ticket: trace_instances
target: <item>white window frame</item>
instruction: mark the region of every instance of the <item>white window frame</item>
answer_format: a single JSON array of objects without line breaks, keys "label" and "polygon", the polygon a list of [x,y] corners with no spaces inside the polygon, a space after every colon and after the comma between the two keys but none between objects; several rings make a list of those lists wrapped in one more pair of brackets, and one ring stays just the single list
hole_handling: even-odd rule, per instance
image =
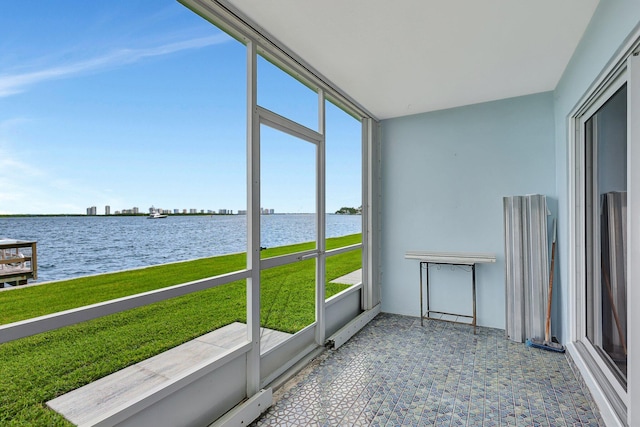
[{"label": "white window frame", "polygon": [[[375,188],[373,184],[375,172],[373,167],[377,162],[376,142],[378,138],[375,118],[350,98],[330,84],[327,79],[296,55],[281,48],[277,40],[243,16],[231,3],[225,0],[178,0],[183,4],[247,46],[247,106],[248,112],[247,135],[247,199],[248,227],[247,268],[249,275],[247,282],[247,334],[251,347],[247,357],[247,396],[255,394],[261,386],[259,333],[260,289],[260,270],[284,263],[307,258],[316,258],[316,318],[314,323],[296,335],[305,335],[307,328],[315,328],[315,345],[322,346],[325,340],[325,311],[326,307],[324,283],[326,257],[362,248],[363,281],[361,287],[361,310],[371,310],[380,306],[380,295],[376,262],[378,245],[375,240],[377,217],[373,208]],[[300,254],[287,255],[280,259],[260,260],[260,221],[259,217],[260,199],[260,153],[259,149],[260,127],[263,124],[316,144],[318,148],[317,161],[317,191],[316,198],[317,212],[325,212],[325,152],[324,148],[325,101],[331,102],[362,123],[362,243],[330,251],[325,248],[324,215],[319,215],[316,249]],[[257,60],[259,54],[318,94],[318,131],[312,130],[262,107],[257,104]]]},{"label": "white window frame", "polygon": [[[586,124],[596,113],[628,80],[626,67],[618,71],[618,72],[604,89],[574,118],[575,137],[572,144],[575,167],[573,171],[575,185],[573,195],[575,211],[573,218],[575,222],[575,250],[574,254],[576,266],[574,288],[575,296],[574,300],[582,302],[575,307],[575,335],[574,341],[580,341],[584,347],[621,400],[627,405],[627,397],[626,384],[621,384],[616,375],[612,372],[595,347],[587,337],[586,310],[586,302],[587,298],[585,286],[587,274],[586,255],[586,220],[585,191],[586,187],[584,166],[586,166],[585,142],[587,137]],[[599,247],[599,236],[594,236],[593,246]],[[597,276],[600,268],[596,264],[593,274]],[[600,329],[600,322],[595,322],[596,329]],[[600,294],[595,292],[598,299]],[[594,127],[597,128],[597,120]],[[598,160],[593,158],[593,162]]]},{"label": "white window frame", "polygon": [[[241,352],[247,353],[247,395],[254,395],[260,388],[259,278],[261,269],[275,266],[289,257],[312,257],[323,263],[327,257],[363,248],[363,284],[359,287],[363,294],[362,309],[367,310],[378,307],[380,297],[377,268],[378,244],[373,244],[374,226],[378,221],[372,208],[373,198],[373,167],[375,163],[377,134],[374,117],[351,99],[335,88],[303,61],[280,48],[228,9],[230,5],[226,2],[202,0],[179,0],[188,8],[209,20],[245,45],[247,50],[247,234],[247,268],[213,277],[38,317],[0,326],[0,343],[11,341],[154,303],[246,279],[247,283],[247,348]],[[317,248],[307,253],[292,254],[283,258],[266,261],[260,259],[260,247],[259,144],[255,142],[259,136],[260,123],[268,122],[271,127],[293,130],[294,135],[317,144],[324,141],[324,102],[328,100],[362,122],[363,166],[363,183],[362,194],[363,214],[362,243],[329,251],[325,251],[324,226],[324,216],[320,214]],[[257,106],[256,87],[257,57],[258,53],[276,64],[318,92],[319,112],[319,131],[314,131]],[[318,188],[317,193],[317,211],[324,212],[324,150],[320,150],[317,159]],[[323,323],[326,304],[324,297],[324,279],[324,263],[321,268],[317,269],[320,289],[316,305],[316,323]],[[315,335],[316,345],[321,346],[324,342],[324,329]]]},{"label": "white window frame", "polygon": [[640,168],[640,124],[628,119],[640,111],[640,60],[637,56],[640,46],[640,28],[631,35],[579,101],[568,116],[568,157],[567,162],[568,184],[568,259],[569,299],[568,303],[569,333],[567,347],[599,407],[602,415],[607,425],[627,425],[627,420],[633,420],[633,403],[638,401],[636,395],[640,393],[640,367],[637,363],[640,352],[640,333],[632,326],[640,321],[640,311],[629,309],[627,315],[627,330],[628,367],[626,388],[612,372],[592,345],[586,340],[585,285],[586,272],[585,257],[585,213],[584,200],[585,184],[584,175],[585,155],[584,151],[585,123],[623,84],[627,83],[627,183],[628,205],[627,211],[628,237],[627,307],[635,307],[640,301],[640,290],[634,288],[633,283],[640,283],[640,265],[631,261],[640,257],[640,236],[640,222],[640,217],[635,213],[640,212]]},{"label": "white window frame", "polygon": [[[210,364],[198,367],[190,374],[176,383],[182,388],[194,383],[219,368],[224,370],[221,363],[244,358],[246,365],[246,397],[260,396],[260,388],[265,387],[314,351],[320,351],[325,341],[326,303],[324,290],[325,258],[362,248],[363,283],[338,294],[343,296],[361,291],[360,310],[368,311],[355,319],[361,327],[380,311],[379,269],[379,194],[379,136],[376,118],[331,84],[320,74],[298,57],[280,48],[276,40],[258,31],[254,25],[241,19],[230,3],[224,0],[178,0],[183,4],[246,45],[247,88],[247,267],[243,270],[114,300],[0,326],[0,343],[14,340],[176,297],[246,279],[247,299],[247,340]],[[318,149],[316,157],[316,212],[318,212],[317,249],[267,260],[260,259],[260,151],[259,136],[261,123],[314,143]],[[362,123],[362,243],[327,251],[325,247],[325,164],[324,141],[325,101],[331,102]],[[267,356],[260,353],[260,271],[264,269],[306,258],[316,258],[316,322],[294,335],[307,346],[301,349],[283,346],[287,357],[276,357],[281,363],[265,377],[261,364]],[[318,131],[314,131],[259,107],[256,94],[257,56],[263,56],[318,93]],[[177,390],[172,385],[155,391],[122,412],[113,413],[108,422],[146,410]],[[331,307],[340,307],[334,296]]]}]

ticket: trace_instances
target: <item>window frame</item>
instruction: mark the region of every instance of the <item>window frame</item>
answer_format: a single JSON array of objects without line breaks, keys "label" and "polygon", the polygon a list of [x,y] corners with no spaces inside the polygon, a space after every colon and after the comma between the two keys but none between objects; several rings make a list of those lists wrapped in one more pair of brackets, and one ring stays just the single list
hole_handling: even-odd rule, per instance
[{"label": "window frame", "polygon": [[[259,395],[260,389],[267,386],[312,353],[321,351],[325,343],[325,311],[327,306],[343,308],[342,301],[348,301],[351,308],[359,306],[360,315],[344,309],[340,314],[347,313],[338,328],[357,318],[358,326],[348,328],[351,335],[380,312],[379,265],[379,190],[380,185],[379,156],[379,129],[375,117],[335,87],[298,57],[282,49],[267,35],[263,35],[248,22],[243,21],[225,0],[178,0],[184,5],[246,46],[247,92],[247,152],[246,156],[247,166],[247,264],[245,269],[192,282],[0,326],[0,343],[11,341],[191,293],[245,279],[247,292],[247,332],[245,340],[210,364],[195,367],[193,371],[170,386],[155,391],[132,404],[127,410],[139,412],[152,406],[161,399],[204,377],[231,361],[241,360],[241,366],[245,367],[246,379],[241,386],[246,386],[246,398]],[[317,181],[316,187],[317,245],[316,250],[289,255],[284,259],[260,260],[260,153],[259,138],[260,126],[266,120],[273,127],[287,132],[293,130],[294,136],[317,143],[316,167]],[[326,251],[325,226],[325,163],[324,142],[325,104],[327,100],[361,122],[362,200],[362,243],[342,247]],[[260,351],[260,273],[263,269],[295,261],[316,257],[316,321],[295,335],[300,338],[298,347],[290,346],[282,351],[287,357],[277,354],[278,366],[269,370],[262,367],[270,362]],[[265,110],[257,105],[256,88],[257,58],[259,54],[284,70],[293,77],[318,93],[318,133]],[[362,283],[354,286],[325,301],[325,258],[362,249]],[[340,300],[339,296],[354,296],[355,292],[360,292],[360,301]],[[110,419],[119,419],[123,413],[113,413]]]},{"label": "window frame", "polygon": [[[628,367],[626,386],[610,368],[599,352],[586,338],[587,329],[585,300],[587,296],[585,287],[587,271],[586,260],[585,151],[586,123],[623,85],[627,85],[627,239],[627,259],[632,260],[640,254],[640,238],[633,236],[640,227],[640,220],[633,220],[634,212],[640,212],[640,174],[633,169],[640,167],[640,150],[633,143],[640,135],[640,126],[631,120],[632,112],[640,112],[640,66],[638,54],[640,50],[640,29],[631,35],[579,101],[568,116],[568,154],[567,158],[568,196],[567,226],[569,243],[568,248],[568,349],[590,388],[599,406],[607,409],[603,413],[604,418],[625,423],[631,410],[629,403],[630,389],[634,389],[635,369],[632,365],[638,336],[631,327],[627,329]],[[640,293],[633,291],[631,284],[640,279],[640,267],[629,261],[627,275],[627,306],[632,307],[639,299]],[[627,310],[627,325],[632,325],[636,316],[633,310]]]},{"label": "window frame", "polygon": [[[576,333],[575,340],[581,342],[591,358],[615,391],[619,399],[626,400],[627,394],[627,382],[622,380],[611,368],[596,346],[588,337],[587,311],[586,302],[588,297],[586,286],[588,280],[595,281],[599,284],[599,279],[595,280],[600,274],[600,267],[597,262],[592,262],[591,269],[587,264],[587,258],[600,251],[600,236],[594,236],[589,251],[587,247],[587,228],[591,226],[598,211],[598,206],[594,203],[592,207],[586,206],[586,192],[590,189],[592,193],[594,189],[588,186],[586,175],[597,160],[597,145],[591,148],[591,157],[587,153],[586,142],[590,135],[597,132],[597,119],[593,123],[593,127],[588,129],[587,124],[596,114],[628,81],[627,67],[624,67],[617,72],[609,82],[575,118],[576,137],[574,141],[575,159],[576,163],[575,176],[576,187],[574,196],[576,201],[574,218],[576,222],[578,238],[580,243],[576,243],[576,254],[578,267],[577,276],[581,279],[575,282],[577,297],[581,303],[576,305]],[[594,334],[599,336],[601,326],[599,322],[594,322]],[[595,292],[594,297],[599,301],[601,293]],[[587,214],[592,220],[588,224]]]},{"label": "window frame", "polygon": [[[378,151],[376,147],[379,137],[375,117],[335,87],[297,55],[280,48],[276,40],[248,19],[228,1],[179,0],[182,4],[247,46],[247,166],[247,200],[248,226],[247,269],[250,275],[247,281],[247,309],[248,339],[253,345],[247,356],[247,396],[258,393],[261,384],[260,379],[259,329],[260,307],[259,297],[261,264],[259,244],[260,238],[260,200],[259,137],[261,117],[272,113],[273,117],[282,117],[259,106],[257,102],[257,73],[258,55],[281,69],[304,85],[318,93],[318,133],[323,136],[325,115],[324,100],[328,100],[361,122],[362,132],[362,243],[332,251],[325,252],[324,215],[319,215],[318,230],[317,252],[312,251],[305,256],[317,257],[317,293],[315,344],[322,347],[326,338],[324,328],[324,312],[326,308],[324,284],[325,258],[332,255],[362,248],[362,277],[360,310],[370,310],[380,304],[377,262],[379,258],[375,227],[379,226],[378,217],[372,208],[375,197],[374,181],[380,178],[373,169]],[[325,212],[325,161],[324,146],[321,144],[317,158],[319,179],[317,198],[318,212]],[[297,124],[306,130],[302,132],[313,139],[313,130]],[[274,119],[276,125],[285,124]]]}]

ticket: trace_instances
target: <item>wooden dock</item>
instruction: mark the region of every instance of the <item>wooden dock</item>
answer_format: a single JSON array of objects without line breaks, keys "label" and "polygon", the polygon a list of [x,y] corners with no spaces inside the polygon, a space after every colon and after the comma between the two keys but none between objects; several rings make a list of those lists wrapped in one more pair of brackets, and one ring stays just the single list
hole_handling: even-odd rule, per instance
[{"label": "wooden dock", "polygon": [[26,241],[4,238],[0,238],[0,289],[6,285],[4,284],[19,285],[27,284],[29,279],[37,279],[37,253],[35,241]]}]

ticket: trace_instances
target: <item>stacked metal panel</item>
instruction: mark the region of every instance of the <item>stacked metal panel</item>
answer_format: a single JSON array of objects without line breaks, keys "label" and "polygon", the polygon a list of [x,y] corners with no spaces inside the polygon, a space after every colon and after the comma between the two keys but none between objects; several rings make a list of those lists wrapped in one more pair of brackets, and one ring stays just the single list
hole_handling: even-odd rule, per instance
[{"label": "stacked metal panel", "polygon": [[506,300],[506,336],[513,341],[522,342],[529,338],[543,339],[545,324],[549,274],[549,258],[547,230],[547,211],[546,197],[542,195],[528,195],[503,197],[505,240]]},{"label": "stacked metal panel", "polygon": [[601,251],[602,257],[601,270],[602,278],[601,282],[602,296],[602,332],[603,348],[611,353],[626,354],[627,308],[626,283],[626,268],[627,196],[626,192],[610,192],[602,195],[601,238]]}]

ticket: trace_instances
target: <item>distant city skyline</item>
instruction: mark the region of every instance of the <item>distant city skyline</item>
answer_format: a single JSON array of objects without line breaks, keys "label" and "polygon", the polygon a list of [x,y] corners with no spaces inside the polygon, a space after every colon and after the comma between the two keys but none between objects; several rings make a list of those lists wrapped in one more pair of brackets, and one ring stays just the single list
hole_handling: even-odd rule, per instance
[{"label": "distant city skyline", "polygon": [[[80,0],[30,3],[19,0],[3,0],[0,6],[0,214],[84,214],[88,205],[112,206],[113,212],[135,206],[207,206],[236,211],[246,210],[246,48],[174,0],[139,0],[131,2],[87,2]],[[315,211],[315,146],[263,130],[262,202],[281,213],[311,212]],[[326,210],[331,213],[343,206],[361,205],[360,122],[327,103]],[[317,126],[317,94],[263,60],[259,61],[258,101],[262,105],[311,127]]]},{"label": "distant city skyline", "polygon": [[[132,215],[157,213],[164,214],[211,214],[230,215],[234,214],[243,215],[248,212],[245,210],[239,210],[235,211],[231,209],[221,208],[217,209],[181,208],[175,208],[169,209],[153,206],[149,207],[147,211],[141,211],[139,207],[136,206],[119,210],[115,210],[112,214],[110,205],[106,205],[103,212],[105,216],[111,215]],[[95,216],[100,215],[97,206],[91,206],[86,208],[86,215],[91,216]],[[277,212],[272,208],[260,208],[261,214],[274,214]]]}]

